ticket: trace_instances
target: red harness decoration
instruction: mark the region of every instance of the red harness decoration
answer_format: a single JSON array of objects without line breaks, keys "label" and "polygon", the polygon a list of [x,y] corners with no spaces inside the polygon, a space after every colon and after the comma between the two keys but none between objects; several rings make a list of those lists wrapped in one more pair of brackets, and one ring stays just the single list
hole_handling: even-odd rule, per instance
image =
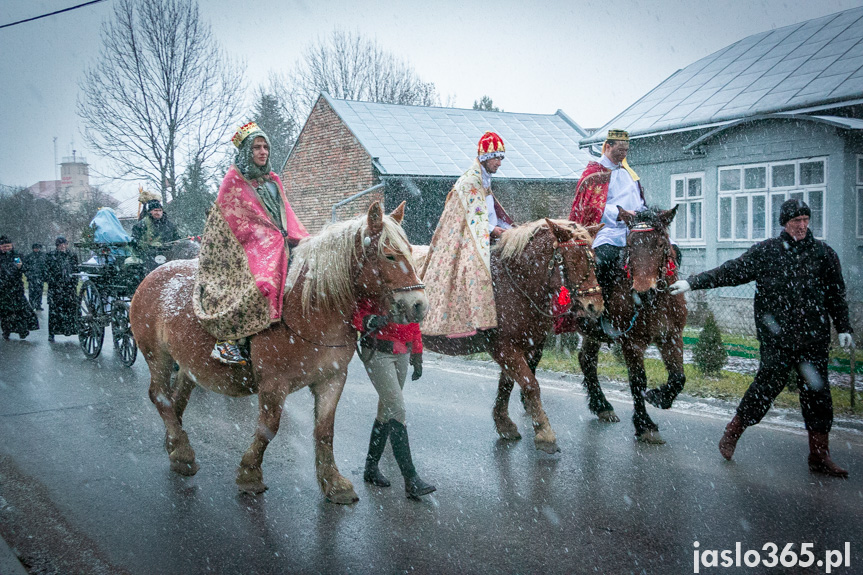
[{"label": "red harness decoration", "polygon": [[677,267],[672,257],[669,257],[668,260],[665,273],[666,277],[672,277],[676,272]]}]

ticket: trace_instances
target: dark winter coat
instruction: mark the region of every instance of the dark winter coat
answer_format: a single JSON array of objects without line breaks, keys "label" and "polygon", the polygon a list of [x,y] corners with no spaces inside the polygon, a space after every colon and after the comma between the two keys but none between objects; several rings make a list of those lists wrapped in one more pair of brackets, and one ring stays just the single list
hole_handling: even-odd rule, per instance
[{"label": "dark winter coat", "polygon": [[31,252],[22,258],[23,267],[22,268],[23,274],[27,276],[28,282],[43,283],[45,279],[47,270],[46,267],[46,253],[41,252]]},{"label": "dark winter coat", "polygon": [[0,254],[0,326],[4,335],[15,333],[25,335],[30,331],[39,329],[38,319],[34,311],[28,302],[25,295],[22,269],[18,267],[14,260],[18,255],[13,251]]},{"label": "dark winter coat", "polygon": [[755,281],[757,290],[754,300],[754,308],[757,336],[762,345],[795,348],[830,341],[831,317],[839,334],[852,332],[840,263],[836,252],[825,243],[815,239],[810,230],[804,239],[796,241],[783,230],[778,237],[768,239],[754,245],[738,258],[728,261],[716,268],[691,276],[687,280],[693,289],[707,289],[726,286],[735,286]]},{"label": "dark winter coat", "polygon": [[167,215],[163,213],[162,217],[157,220],[151,217],[149,213],[133,226],[132,235],[135,241],[143,248],[154,246],[160,246],[172,241],[179,239],[179,234],[175,225],[169,219]]},{"label": "dark winter coat", "polygon": [[79,313],[77,297],[77,288],[79,277],[71,275],[78,271],[78,259],[75,254],[61,251],[55,251],[48,256],[47,265],[48,298],[49,314],[49,335],[73,335],[78,333],[78,319]]}]

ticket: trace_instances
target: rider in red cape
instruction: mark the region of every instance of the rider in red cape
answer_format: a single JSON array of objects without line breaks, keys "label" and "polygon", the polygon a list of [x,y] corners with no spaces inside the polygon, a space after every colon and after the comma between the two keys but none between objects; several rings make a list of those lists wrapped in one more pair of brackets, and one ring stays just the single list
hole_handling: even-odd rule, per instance
[{"label": "rider in red cape", "polygon": [[213,353],[214,358],[228,364],[245,364],[247,360],[237,345],[237,340],[253,335],[281,318],[285,282],[290,248],[309,234],[299,221],[287,201],[281,179],[269,168],[269,137],[253,122],[241,127],[231,140],[239,150],[221,185],[217,200],[209,215],[202,241],[199,269],[193,299],[195,312],[202,324],[217,340]]}]

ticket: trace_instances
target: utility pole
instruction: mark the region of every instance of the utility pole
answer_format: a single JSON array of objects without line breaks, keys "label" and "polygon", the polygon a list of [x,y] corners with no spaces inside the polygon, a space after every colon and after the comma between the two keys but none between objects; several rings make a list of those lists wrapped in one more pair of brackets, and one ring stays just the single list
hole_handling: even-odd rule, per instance
[{"label": "utility pole", "polygon": [[56,135],[53,139],[54,160],[55,176],[55,181],[59,179],[58,166],[57,143],[57,139]]}]

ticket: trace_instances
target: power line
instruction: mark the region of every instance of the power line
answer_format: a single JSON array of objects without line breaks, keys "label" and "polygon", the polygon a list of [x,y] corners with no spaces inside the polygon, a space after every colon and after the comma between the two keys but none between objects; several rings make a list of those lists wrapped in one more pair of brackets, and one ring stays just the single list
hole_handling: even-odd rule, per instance
[{"label": "power line", "polygon": [[50,16],[63,13],[94,4],[103,2],[106,0],[91,0],[91,1],[71,7],[34,17],[7,24],[0,25],[0,29],[9,27],[20,24],[29,22]]}]

